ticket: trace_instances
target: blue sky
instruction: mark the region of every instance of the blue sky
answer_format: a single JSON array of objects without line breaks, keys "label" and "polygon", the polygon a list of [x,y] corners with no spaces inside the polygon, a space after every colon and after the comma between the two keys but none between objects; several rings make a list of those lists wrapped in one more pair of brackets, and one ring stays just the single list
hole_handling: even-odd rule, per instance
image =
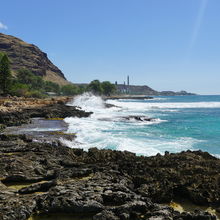
[{"label": "blue sky", "polygon": [[75,82],[89,82],[94,79],[107,80],[114,82],[123,83],[128,74],[132,84],[147,85],[159,91],[166,90],[185,90],[202,94],[220,94],[220,0],[214,0],[61,0],[8,0],[1,3],[1,7],[0,20],[0,32],[18,37],[27,42],[34,44],[47,53],[49,58],[63,71],[68,80]]}]

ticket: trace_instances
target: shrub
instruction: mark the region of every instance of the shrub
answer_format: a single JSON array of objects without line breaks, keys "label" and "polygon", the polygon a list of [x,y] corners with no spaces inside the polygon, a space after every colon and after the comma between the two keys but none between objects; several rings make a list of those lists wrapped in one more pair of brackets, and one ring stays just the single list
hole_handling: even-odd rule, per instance
[{"label": "shrub", "polygon": [[30,89],[28,85],[24,84],[14,81],[12,84],[10,91],[10,94],[16,96],[22,96],[27,97],[28,95],[28,93]]},{"label": "shrub", "polygon": [[56,83],[49,81],[44,81],[44,90],[47,92],[54,92],[58,94],[60,93],[60,86]]},{"label": "shrub", "polygon": [[61,87],[61,91],[63,95],[75,95],[79,94],[80,91],[78,87],[72,84],[68,84],[70,85],[65,85]]},{"label": "shrub", "polygon": [[44,86],[44,82],[42,78],[42,77],[39,76],[35,76],[30,70],[24,69],[20,69],[17,74],[17,79],[19,83],[20,81],[20,83],[29,85],[31,89],[42,89]]},{"label": "shrub", "polygon": [[36,90],[31,90],[33,91],[29,91],[27,94],[28,97],[37,98],[44,98],[47,96],[45,95],[41,92]]}]

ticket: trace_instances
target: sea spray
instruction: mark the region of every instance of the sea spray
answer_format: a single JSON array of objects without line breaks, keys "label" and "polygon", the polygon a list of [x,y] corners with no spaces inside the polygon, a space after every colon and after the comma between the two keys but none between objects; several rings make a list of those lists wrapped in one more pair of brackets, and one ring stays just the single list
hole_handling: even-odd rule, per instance
[{"label": "sea spray", "polygon": [[103,99],[99,96],[96,96],[91,93],[87,92],[88,93],[84,93],[81,95],[76,96],[72,101],[68,103],[68,105],[77,106],[81,108],[86,111],[93,111],[99,109],[103,109],[105,106]]},{"label": "sea spray", "polygon": [[[159,113],[155,114],[151,107],[152,101],[148,102],[145,100],[140,103],[140,101],[131,100],[131,101],[110,100],[106,101],[116,106],[111,108],[106,108],[105,102],[103,101],[101,97],[95,96],[90,93],[85,93],[85,94],[75,97],[73,101],[68,104],[77,106],[87,111],[92,111],[93,113],[89,118],[66,118],[65,121],[69,124],[68,128],[68,132],[77,134],[77,137],[75,141],[62,140],[68,147],[79,147],[87,150],[92,147],[96,147],[100,149],[105,148],[119,150],[127,150],[142,155],[150,156],[159,153],[163,154],[167,150],[173,152],[177,152],[182,150],[191,149],[193,145],[200,141],[190,137],[173,137],[159,129],[160,126],[163,127],[164,122],[169,122],[166,118],[161,119],[157,116],[163,116],[165,108]],[[152,121],[125,120],[125,118],[132,115],[145,116],[145,117],[154,118]],[[164,101],[169,99],[162,98],[154,101]]]}]

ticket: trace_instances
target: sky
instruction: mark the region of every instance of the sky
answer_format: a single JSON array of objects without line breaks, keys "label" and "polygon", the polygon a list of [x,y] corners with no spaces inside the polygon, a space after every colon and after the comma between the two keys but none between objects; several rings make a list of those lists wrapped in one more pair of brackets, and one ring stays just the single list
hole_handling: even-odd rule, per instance
[{"label": "sky", "polygon": [[42,50],[47,53],[52,62],[62,70],[68,80],[75,83],[85,83],[97,79],[101,81],[107,81],[122,83],[130,76],[130,84],[139,85],[147,85],[158,91],[170,90],[177,91],[184,90],[201,94],[220,94],[220,0],[214,0],[61,0],[9,0],[5,1],[1,0],[0,32],[18,37],[25,41],[36,45]]}]

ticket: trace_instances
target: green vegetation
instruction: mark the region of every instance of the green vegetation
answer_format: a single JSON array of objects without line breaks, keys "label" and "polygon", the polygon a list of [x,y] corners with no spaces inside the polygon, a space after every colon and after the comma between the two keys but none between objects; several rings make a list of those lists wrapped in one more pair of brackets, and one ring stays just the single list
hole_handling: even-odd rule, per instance
[{"label": "green vegetation", "polygon": [[87,90],[97,95],[99,95],[103,94],[103,89],[101,84],[99,80],[94,80],[91,82],[90,83],[87,87]]},{"label": "green vegetation", "polygon": [[91,91],[93,93],[99,95],[103,95],[110,96],[110,95],[115,93],[116,92],[116,88],[114,84],[112,84],[108,81],[101,82],[98,80],[93,80],[87,87],[87,91]]},{"label": "green vegetation", "polygon": [[0,88],[2,92],[4,95],[8,93],[10,91],[11,83],[11,77],[12,79],[10,68],[10,63],[7,55],[2,53],[0,53]]},{"label": "green vegetation", "polygon": [[80,94],[80,92],[79,87],[72,84],[68,84],[70,85],[66,85],[62,86],[61,91],[62,94],[65,95],[69,96],[70,95],[75,95]]},{"label": "green vegetation", "polygon": [[109,96],[112,94],[114,94],[116,91],[116,86],[108,81],[105,81],[101,83],[101,85],[103,92],[104,95]]},{"label": "green vegetation", "polygon": [[61,90],[60,86],[56,83],[49,81],[44,81],[44,87],[45,91],[50,92],[52,92],[60,94],[60,90]]},{"label": "green vegetation", "polygon": [[26,69],[20,69],[17,73],[17,80],[18,82],[23,84],[31,86],[30,87],[30,89],[37,89],[37,90],[45,88],[44,87],[44,82],[42,78],[42,77],[34,75],[32,72]]},{"label": "green vegetation", "polygon": [[42,77],[34,75],[30,70],[24,69],[17,70],[16,77],[12,77],[10,69],[10,62],[6,54],[0,53],[0,94],[7,95],[29,97],[42,98],[51,95],[62,95],[71,96],[81,94],[86,91],[89,91],[97,95],[104,95],[108,96],[112,94],[116,91],[115,85],[112,84],[108,81],[101,82],[98,80],[94,80],[86,86],[79,86],[72,84],[61,86],[56,83],[49,81],[44,81]]}]

